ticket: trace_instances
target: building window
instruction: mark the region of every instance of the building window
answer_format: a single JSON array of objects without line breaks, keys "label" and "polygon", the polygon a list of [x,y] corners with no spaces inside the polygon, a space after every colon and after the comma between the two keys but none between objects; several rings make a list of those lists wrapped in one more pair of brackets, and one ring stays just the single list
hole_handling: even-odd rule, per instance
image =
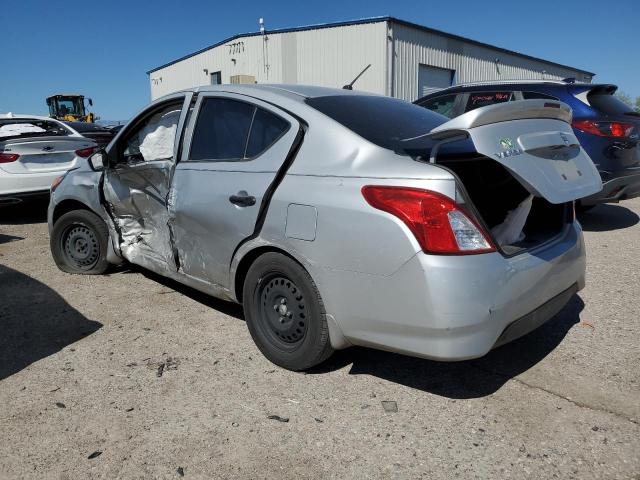
[{"label": "building window", "polygon": [[217,72],[212,72],[210,75],[210,84],[213,85],[218,85],[222,84],[221,73],[221,71],[215,71]]}]

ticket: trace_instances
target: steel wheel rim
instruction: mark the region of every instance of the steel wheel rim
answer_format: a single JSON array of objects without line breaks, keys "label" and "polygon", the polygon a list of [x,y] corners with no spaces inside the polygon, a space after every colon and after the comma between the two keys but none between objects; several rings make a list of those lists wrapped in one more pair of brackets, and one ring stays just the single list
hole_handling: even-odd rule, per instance
[{"label": "steel wheel rim", "polygon": [[305,297],[302,291],[291,279],[280,273],[273,273],[262,278],[256,291],[255,299],[258,307],[258,321],[259,327],[270,340],[281,348],[287,350],[293,350],[300,346],[306,337],[308,328],[308,310]]},{"label": "steel wheel rim", "polygon": [[66,229],[62,237],[62,249],[67,259],[76,267],[82,269],[89,269],[97,263],[100,255],[100,247],[98,239],[94,231],[85,225],[81,224],[73,224]]}]

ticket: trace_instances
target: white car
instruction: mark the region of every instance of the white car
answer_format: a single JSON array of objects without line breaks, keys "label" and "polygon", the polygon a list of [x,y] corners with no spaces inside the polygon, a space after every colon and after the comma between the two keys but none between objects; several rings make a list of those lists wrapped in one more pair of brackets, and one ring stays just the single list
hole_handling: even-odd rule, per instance
[{"label": "white car", "polygon": [[28,197],[47,195],[53,181],[68,170],[75,167],[80,158],[88,158],[97,148],[97,144],[62,122],[47,117],[8,114],[0,116],[0,206],[17,203]]}]

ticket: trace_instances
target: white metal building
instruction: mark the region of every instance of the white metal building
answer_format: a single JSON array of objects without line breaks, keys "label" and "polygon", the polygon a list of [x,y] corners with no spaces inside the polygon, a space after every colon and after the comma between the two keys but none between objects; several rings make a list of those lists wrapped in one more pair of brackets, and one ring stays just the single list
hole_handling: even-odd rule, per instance
[{"label": "white metal building", "polygon": [[390,17],[376,17],[352,21],[282,29],[237,35],[154,69],[148,72],[152,99],[184,88],[219,83],[284,83],[339,87],[349,83],[370,63],[371,66],[354,85],[354,89],[388,95],[411,101],[433,90],[464,82],[492,80],[525,79],[548,79],[557,80],[573,76],[578,81],[590,82],[594,73],[515,52]]}]

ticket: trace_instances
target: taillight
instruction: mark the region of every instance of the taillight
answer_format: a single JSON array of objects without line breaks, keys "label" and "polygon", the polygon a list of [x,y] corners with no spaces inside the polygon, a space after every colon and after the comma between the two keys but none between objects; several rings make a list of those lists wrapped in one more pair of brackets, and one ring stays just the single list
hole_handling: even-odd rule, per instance
[{"label": "taillight", "polygon": [[362,190],[362,194],[368,203],[375,208],[389,213],[401,219],[413,233],[424,252],[436,254],[476,254],[496,251],[493,244],[481,227],[468,216],[453,200],[439,193],[415,188],[386,186],[364,186]]},{"label": "taillight", "polygon": [[87,158],[97,150],[97,147],[87,147],[89,148],[80,149],[75,151],[76,155],[83,158]]},{"label": "taillight", "polygon": [[634,129],[634,125],[632,124],[617,122],[603,122],[587,120],[575,120],[571,123],[573,127],[586,133],[604,137],[619,138],[629,137]]},{"label": "taillight", "polygon": [[19,156],[18,154],[14,154],[0,153],[0,163],[10,163],[18,160]]}]

